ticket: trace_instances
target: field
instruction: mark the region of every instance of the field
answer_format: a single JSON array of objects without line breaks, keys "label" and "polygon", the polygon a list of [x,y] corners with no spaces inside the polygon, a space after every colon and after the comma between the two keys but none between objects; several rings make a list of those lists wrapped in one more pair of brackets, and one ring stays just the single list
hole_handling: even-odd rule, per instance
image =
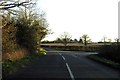
[{"label": "field", "polygon": [[[64,44],[60,43],[42,43],[41,46],[64,46]],[[84,44],[74,43],[68,43],[67,46],[84,46]],[[100,46],[105,44],[103,43],[92,43],[90,44],[86,45],[88,46]],[[110,43],[106,43],[106,45],[110,45]]]},{"label": "field", "polygon": [[[43,47],[48,47],[57,49],[61,50],[65,50],[76,51],[96,51],[94,52],[98,51],[100,46],[105,45],[102,43],[95,43],[89,44],[86,46],[83,45],[85,44],[73,43],[68,43],[66,47],[65,48],[64,44],[60,43],[45,43],[40,45]],[[106,44],[109,45],[111,44]]]},{"label": "field", "polygon": [[100,56],[104,57],[105,58],[113,61],[118,62],[120,63],[120,53],[119,55],[120,51],[120,45],[111,43],[112,44],[108,43],[104,44],[105,43],[95,43],[89,44],[86,46],[84,46],[84,44],[73,43],[69,43],[66,47],[61,43],[47,43],[45,44],[41,44],[42,47],[46,47],[53,48],[58,50],[62,50],[75,51],[83,51],[94,52],[98,52]]}]

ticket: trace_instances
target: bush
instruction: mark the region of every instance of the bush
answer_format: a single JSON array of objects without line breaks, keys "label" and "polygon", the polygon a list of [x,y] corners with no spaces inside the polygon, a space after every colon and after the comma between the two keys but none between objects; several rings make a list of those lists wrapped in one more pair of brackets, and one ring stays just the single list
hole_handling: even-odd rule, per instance
[{"label": "bush", "polygon": [[101,46],[99,51],[99,55],[111,60],[115,61],[120,63],[120,45],[105,45]]},{"label": "bush", "polygon": [[107,59],[98,55],[99,54],[92,54],[87,57],[93,60],[101,63],[116,69],[119,70],[120,70],[120,64],[113,61]]},{"label": "bush", "polygon": [[[14,52],[20,48],[24,48],[28,50],[29,52],[34,53],[38,45],[39,47],[41,42],[41,41],[48,33],[48,24],[45,18],[44,17],[44,16],[41,12],[40,15],[37,15],[35,11],[28,13],[21,9],[17,14],[18,15],[13,15],[9,13],[5,15],[3,13],[2,18],[3,18],[2,21],[2,50],[3,54],[10,53],[12,55],[14,55]],[[29,16],[29,17],[27,16],[28,14]],[[42,14],[43,16],[41,16]]]},{"label": "bush", "polygon": [[36,50],[36,54],[39,56],[46,55],[46,50],[42,49],[44,48],[40,48]]},{"label": "bush", "polygon": [[[18,44],[16,42],[16,34],[17,30],[15,26],[12,21],[8,21],[6,25],[3,27],[2,28],[2,52],[5,53],[14,51],[18,48]],[[4,22],[4,21],[3,20],[3,22]]]}]

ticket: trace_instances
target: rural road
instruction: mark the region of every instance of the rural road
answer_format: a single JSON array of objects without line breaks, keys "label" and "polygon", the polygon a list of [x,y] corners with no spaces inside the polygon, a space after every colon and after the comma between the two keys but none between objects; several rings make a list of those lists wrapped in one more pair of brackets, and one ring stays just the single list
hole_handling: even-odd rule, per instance
[{"label": "rural road", "polygon": [[31,80],[31,79],[38,80],[51,79],[55,80],[59,79],[64,80],[85,80],[89,79],[94,80],[120,80],[120,73],[118,71],[103,65],[93,61],[85,57],[90,54],[94,54],[95,53],[87,52],[83,52],[67,51],[47,51],[47,55],[40,59],[39,59],[23,69],[22,69],[16,74],[12,76],[10,76],[8,80],[10,79],[13,80],[11,79],[19,80],[17,79],[23,80],[24,78],[24,80],[29,78]]}]

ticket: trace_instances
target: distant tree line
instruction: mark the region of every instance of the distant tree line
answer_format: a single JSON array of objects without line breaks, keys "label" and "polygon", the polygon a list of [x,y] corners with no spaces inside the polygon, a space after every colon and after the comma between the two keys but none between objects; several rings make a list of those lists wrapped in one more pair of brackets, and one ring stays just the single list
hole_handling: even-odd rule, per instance
[{"label": "distant tree line", "polygon": [[[79,40],[75,38],[75,39],[70,38],[73,37],[67,32],[65,32],[59,36],[56,40],[51,41],[45,40],[41,42],[44,43],[61,43],[65,45],[63,46],[67,46],[68,43],[75,43],[84,44],[86,46],[89,44],[94,43],[94,41],[93,43],[91,39],[87,34],[83,34],[79,39]],[[119,39],[117,37],[114,42],[110,42],[113,41],[111,39],[104,36],[102,40],[103,41],[95,42],[96,43],[105,45],[110,44],[118,44],[119,43]]]},{"label": "distant tree line", "polygon": [[65,45],[63,46],[67,46],[68,43],[77,43],[84,44],[86,47],[87,44],[92,42],[88,35],[86,34],[85,34],[82,36],[81,36],[79,40],[70,38],[72,37],[68,32],[64,32],[64,33],[60,35],[61,36],[56,39],[57,40],[51,41],[44,41],[41,43],[61,43]]}]

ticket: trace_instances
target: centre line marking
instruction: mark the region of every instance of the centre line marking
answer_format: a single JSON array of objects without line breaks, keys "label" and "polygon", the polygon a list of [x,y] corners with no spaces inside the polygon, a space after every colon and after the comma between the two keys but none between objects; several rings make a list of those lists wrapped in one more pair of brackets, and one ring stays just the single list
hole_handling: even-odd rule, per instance
[{"label": "centre line marking", "polygon": [[66,57],[62,56],[63,60],[65,60],[65,58]]},{"label": "centre line marking", "polygon": [[76,80],[75,79],[69,66],[67,62],[66,65],[69,72],[70,76],[72,80]]}]

